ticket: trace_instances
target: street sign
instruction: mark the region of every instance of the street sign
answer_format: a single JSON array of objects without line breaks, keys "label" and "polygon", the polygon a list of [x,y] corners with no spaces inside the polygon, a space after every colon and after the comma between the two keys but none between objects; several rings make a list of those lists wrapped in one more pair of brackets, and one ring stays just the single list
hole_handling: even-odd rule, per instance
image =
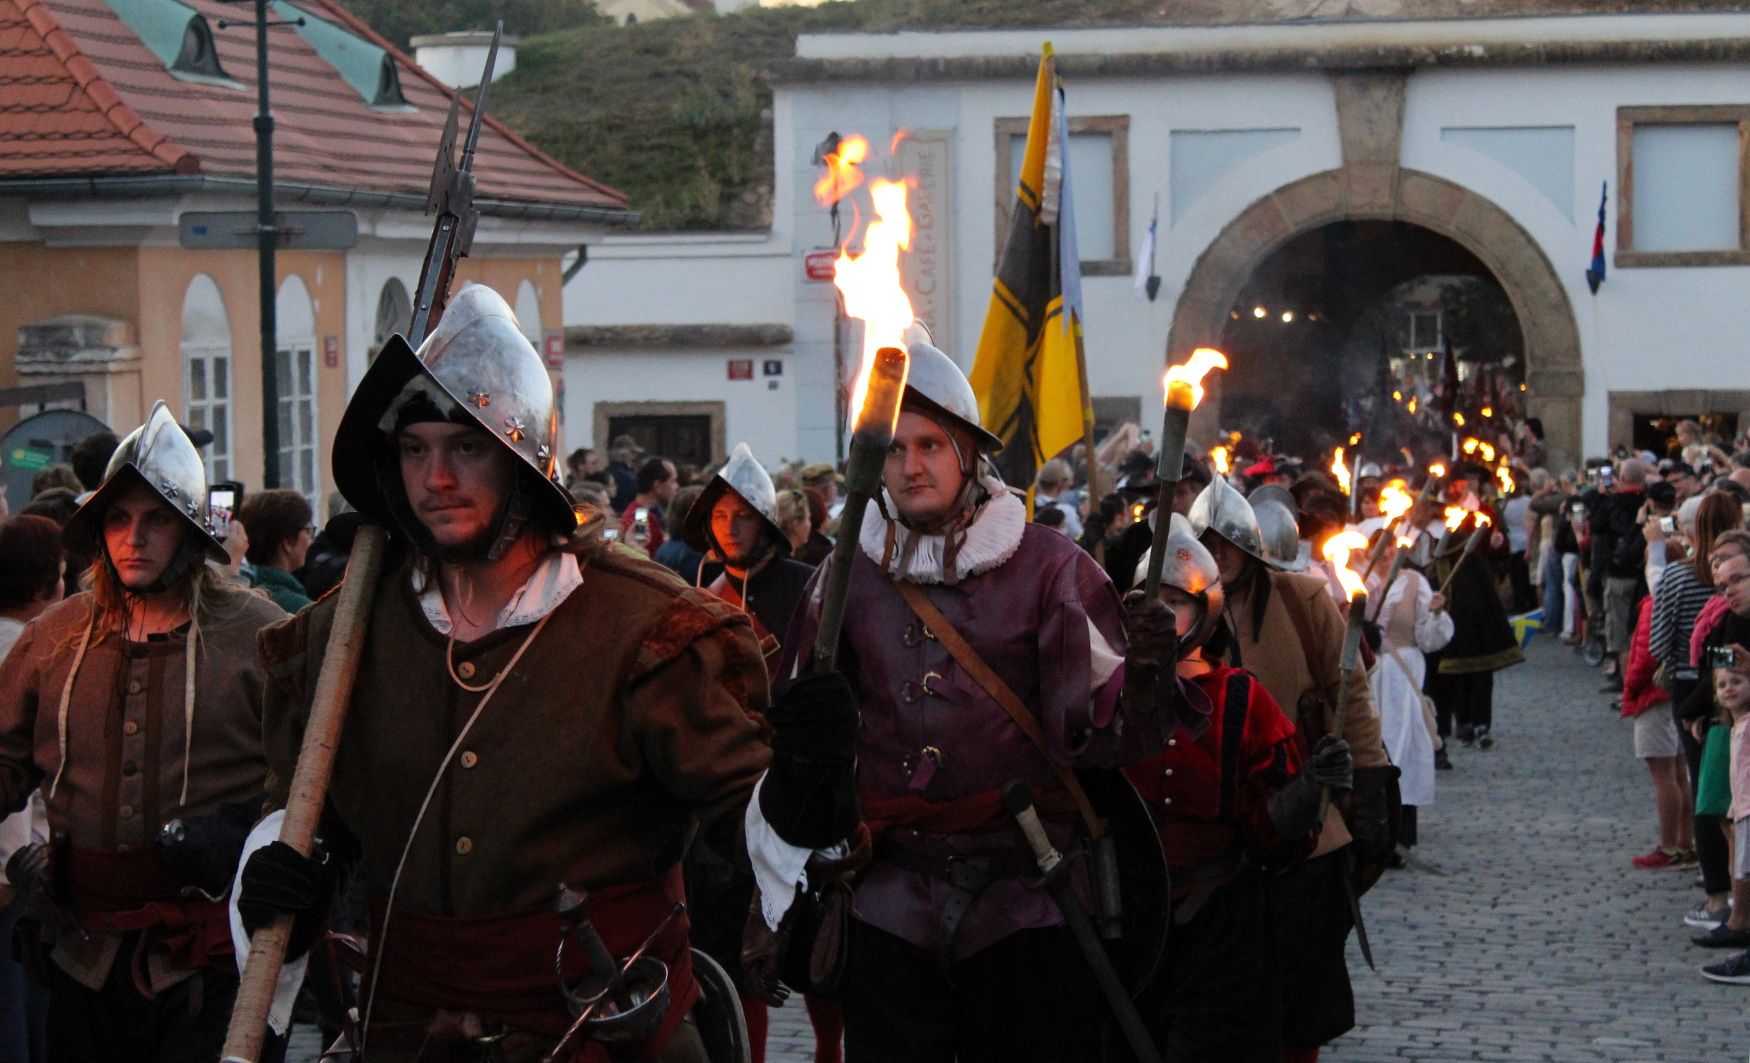
[{"label": "street sign", "polygon": [[731,381],[738,381],[753,380],[753,359],[728,359],[727,364],[727,379]]},{"label": "street sign", "polygon": [[[356,245],[358,236],[357,216],[349,211],[291,211],[275,213],[276,247],[285,250],[346,250]],[[252,211],[230,212],[185,212],[179,218],[179,241],[182,248],[210,250],[235,249],[253,249],[258,246],[257,215]]]},{"label": "street sign", "polygon": [[840,253],[836,250],[825,250],[807,253],[804,258],[805,274],[807,280],[814,282],[829,282],[834,279],[836,271],[836,261]]}]

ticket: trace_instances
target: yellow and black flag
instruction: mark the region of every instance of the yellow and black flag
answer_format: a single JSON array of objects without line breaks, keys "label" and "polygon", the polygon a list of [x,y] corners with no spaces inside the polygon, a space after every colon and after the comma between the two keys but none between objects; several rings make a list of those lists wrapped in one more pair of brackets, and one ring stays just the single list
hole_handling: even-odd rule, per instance
[{"label": "yellow and black flag", "polygon": [[1005,442],[996,462],[1007,484],[1027,490],[1039,465],[1091,436],[1092,417],[1082,353],[1080,261],[1076,246],[1063,92],[1050,46],[1046,45],[1038,74],[1032,112],[1008,230],[970,380],[978,398],[983,425]]}]

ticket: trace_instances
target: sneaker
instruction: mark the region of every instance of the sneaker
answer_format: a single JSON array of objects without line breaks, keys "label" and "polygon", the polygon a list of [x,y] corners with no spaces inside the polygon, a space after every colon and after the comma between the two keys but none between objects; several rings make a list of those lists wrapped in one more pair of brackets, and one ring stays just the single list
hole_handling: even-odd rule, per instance
[{"label": "sneaker", "polygon": [[1436,770],[1445,771],[1453,770],[1453,766],[1450,760],[1446,749],[1442,748],[1435,751],[1434,760],[1434,765]]},{"label": "sneaker", "polygon": [[1706,948],[1750,948],[1750,929],[1731,929],[1723,923],[1710,930],[1692,937],[1692,941],[1695,945]]},{"label": "sneaker", "polygon": [[1494,746],[1495,742],[1487,726],[1477,727],[1474,733],[1475,742],[1478,748],[1484,750],[1489,750]]},{"label": "sneaker", "polygon": [[1703,976],[1711,981],[1729,984],[1750,985],[1750,952],[1741,952],[1720,963],[1705,966],[1700,969]]},{"label": "sneaker", "polygon": [[1475,738],[1475,733],[1471,727],[1467,726],[1461,726],[1455,729],[1455,737],[1461,746],[1468,748],[1474,745]]},{"label": "sneaker", "polygon": [[1705,901],[1683,917],[1683,921],[1685,925],[1696,929],[1711,930],[1724,924],[1729,914],[1729,909],[1724,908],[1716,910],[1709,907]]},{"label": "sneaker", "polygon": [[1683,869],[1699,867],[1699,858],[1697,852],[1692,849],[1682,849],[1676,851],[1677,867]]},{"label": "sneaker", "polygon": [[1630,862],[1636,869],[1651,870],[1663,870],[1681,867],[1680,861],[1680,851],[1658,848],[1649,853],[1633,857]]}]

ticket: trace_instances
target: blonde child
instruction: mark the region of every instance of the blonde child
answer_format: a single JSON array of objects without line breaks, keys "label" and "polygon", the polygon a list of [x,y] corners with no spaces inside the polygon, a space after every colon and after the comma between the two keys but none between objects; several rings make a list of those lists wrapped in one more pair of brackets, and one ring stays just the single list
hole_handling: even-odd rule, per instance
[{"label": "blonde child", "polygon": [[[1713,671],[1715,705],[1730,718],[1730,777],[1732,797],[1728,815],[1731,822],[1729,841],[1732,849],[1732,907],[1727,923],[1718,929],[1742,935],[1750,931],[1750,741],[1745,740],[1750,734],[1750,654],[1742,647],[1733,647],[1738,658],[1732,667],[1716,667]],[[1729,984],[1750,985],[1750,951],[1736,953],[1721,963],[1704,966],[1701,971],[1706,979]]]}]

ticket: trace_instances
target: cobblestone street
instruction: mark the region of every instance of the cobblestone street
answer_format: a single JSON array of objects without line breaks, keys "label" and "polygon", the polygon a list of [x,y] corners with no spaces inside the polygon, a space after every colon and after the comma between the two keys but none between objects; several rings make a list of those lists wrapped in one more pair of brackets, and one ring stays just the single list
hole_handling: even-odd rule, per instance
[{"label": "cobblestone street", "polygon": [[[1389,875],[1363,902],[1380,973],[1370,973],[1351,948],[1361,1026],[1323,1054],[1332,1063],[1369,1063],[1386,1060],[1637,1061],[1708,1061],[1741,1059],[1750,1048],[1743,989],[1703,981],[1696,968],[1720,955],[1691,946],[1681,916],[1700,899],[1691,873],[1634,871],[1627,858],[1653,846],[1651,794],[1644,770],[1632,757],[1628,723],[1616,719],[1598,676],[1563,646],[1539,639],[1528,652],[1529,662],[1498,677],[1494,750],[1453,749],[1454,771],[1439,775],[1438,805],[1423,811],[1415,867]],[[813,1040],[803,1008],[773,1011],[768,1061],[809,1063]]]}]

